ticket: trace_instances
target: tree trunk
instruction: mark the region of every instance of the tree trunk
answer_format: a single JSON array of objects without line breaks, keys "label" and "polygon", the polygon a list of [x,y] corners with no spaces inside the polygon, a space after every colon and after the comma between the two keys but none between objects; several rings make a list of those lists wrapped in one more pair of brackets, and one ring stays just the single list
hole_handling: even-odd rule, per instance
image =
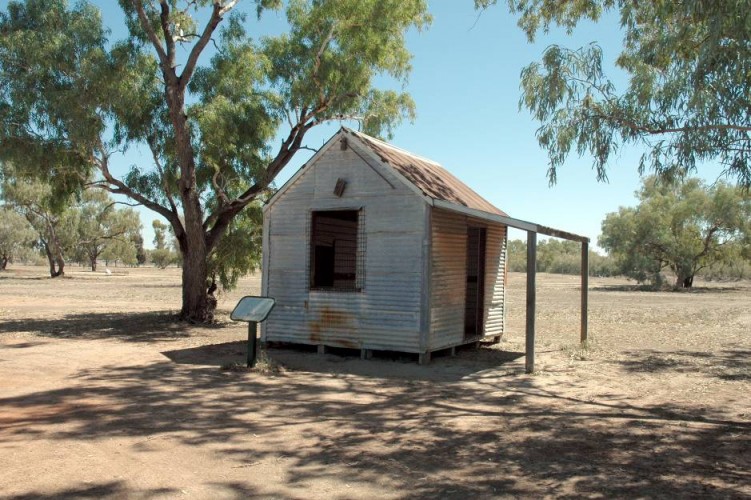
[{"label": "tree trunk", "polygon": [[191,183],[193,188],[183,191],[184,220],[183,225],[183,234],[177,237],[182,255],[183,300],[180,318],[191,322],[202,323],[212,322],[214,309],[209,302],[207,276],[208,278],[207,261],[208,251],[206,243],[205,231],[203,227],[203,213],[198,195],[195,189],[195,183]]},{"label": "tree trunk", "polygon": [[48,261],[50,270],[50,277],[55,278],[64,275],[64,260],[60,257],[55,256],[49,247],[48,243],[43,240],[43,244]]},{"label": "tree trunk", "polygon": [[186,228],[185,242],[182,254],[183,258],[182,277],[182,309],[179,317],[185,320],[198,323],[205,323],[213,321],[213,310],[209,307],[207,283],[207,258],[205,245],[203,241],[203,230],[196,234]]},{"label": "tree trunk", "polygon": [[692,288],[693,284],[694,276],[693,274],[688,275],[678,273],[676,280],[675,288],[683,288],[688,289]]},{"label": "tree trunk", "polygon": [[55,275],[52,277],[60,277],[64,276],[64,272],[65,262],[63,257],[62,254],[59,254],[55,257],[55,261],[57,265],[57,271]]},{"label": "tree trunk", "polygon": [[3,255],[0,259],[0,270],[6,271],[7,265],[9,261],[9,256],[5,255]]},{"label": "tree trunk", "polygon": [[195,154],[191,141],[190,129],[184,109],[184,93],[174,75],[174,68],[163,68],[165,79],[165,90],[171,119],[174,129],[175,148],[181,175],[178,183],[183,209],[183,222],[176,218],[170,221],[179,243],[182,256],[182,307],[180,315],[181,319],[196,323],[208,323],[213,321],[214,308],[209,301],[207,278],[207,260],[208,252],[205,229],[203,227],[203,213],[200,196],[197,189]]},{"label": "tree trunk", "polygon": [[92,272],[96,272],[97,268],[97,258],[95,257],[90,257],[90,264],[91,270]]},{"label": "tree trunk", "polygon": [[44,246],[45,254],[48,260],[50,271],[50,276],[55,278],[56,274],[56,264],[48,245],[46,241],[42,240],[43,246]]},{"label": "tree trunk", "polygon": [[48,232],[48,241],[44,241],[45,250],[50,264],[50,273],[52,278],[64,276],[64,267],[65,265],[62,248],[54,226],[51,221],[47,220]]}]

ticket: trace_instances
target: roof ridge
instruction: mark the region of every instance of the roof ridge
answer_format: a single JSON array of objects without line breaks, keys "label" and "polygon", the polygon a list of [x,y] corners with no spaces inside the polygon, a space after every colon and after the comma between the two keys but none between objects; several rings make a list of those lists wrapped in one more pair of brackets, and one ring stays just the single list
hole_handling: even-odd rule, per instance
[{"label": "roof ridge", "polygon": [[342,128],[346,131],[352,133],[357,136],[362,136],[368,140],[371,140],[385,147],[395,150],[399,152],[415,158],[419,160],[427,162],[433,164],[442,168],[448,171],[445,167],[436,161],[429,158],[418,155],[414,153],[377,138],[361,132],[353,130],[343,126]]}]

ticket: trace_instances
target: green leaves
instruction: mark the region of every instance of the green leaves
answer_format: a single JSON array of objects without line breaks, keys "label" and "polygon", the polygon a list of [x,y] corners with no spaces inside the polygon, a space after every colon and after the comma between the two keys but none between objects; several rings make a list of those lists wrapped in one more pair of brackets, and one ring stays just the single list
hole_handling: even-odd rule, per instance
[{"label": "green leaves", "polygon": [[255,202],[247,207],[231,222],[224,235],[208,257],[208,275],[213,282],[218,282],[224,290],[230,290],[234,288],[240,278],[258,269],[261,265],[262,249],[262,212],[261,203]]},{"label": "green leaves", "polygon": [[640,202],[636,208],[622,208],[616,213],[608,214],[602,224],[602,235],[598,243],[616,258],[623,273],[641,282],[650,281],[659,284],[662,280],[660,273],[667,267],[677,278],[676,286],[682,286],[698,272],[705,267],[737,257],[736,253],[728,252],[734,245],[748,239],[751,234],[751,195],[741,189],[721,183],[708,187],[697,179],[689,179],[684,182],[665,183],[652,177],[645,180],[643,187],[637,194]]},{"label": "green leaves", "polygon": [[358,119],[372,131],[380,132],[405,117],[410,117],[413,111],[411,102],[405,94],[374,92],[373,79],[380,74],[388,75],[403,84],[410,69],[410,55],[406,48],[405,33],[409,28],[423,29],[430,21],[424,0],[407,0],[366,1],[338,0],[323,2],[306,2],[298,0],[290,2],[286,15],[291,28],[290,33],[264,40],[263,52],[271,63],[270,83],[280,94],[286,113],[307,115],[317,123],[333,119]]},{"label": "green leaves", "polygon": [[618,104],[612,84],[604,78],[602,71],[602,49],[594,43],[584,48],[574,51],[553,45],[545,51],[542,64],[532,64],[523,70],[521,76],[521,86],[524,92],[519,106],[528,108],[537,120],[544,122],[537,132],[538,142],[549,152],[550,164],[548,175],[551,185],[556,182],[558,167],[563,164],[572,148],[580,155],[590,151],[595,157],[594,165],[598,180],[607,180],[606,164],[609,158],[619,148],[612,140],[619,129],[607,121],[607,117]]},{"label": "green leaves", "polygon": [[[0,160],[14,161],[23,175],[50,179],[60,195],[79,193],[87,183],[126,196],[167,219],[186,259],[183,316],[200,321],[209,318],[204,287],[208,263],[215,277],[228,285],[257,264],[257,253],[240,240],[257,234],[259,218],[242,210],[268,191],[274,179],[304,145],[305,135],[311,128],[331,120],[358,120],[369,134],[389,134],[401,119],[414,117],[414,103],[404,91],[376,88],[376,78],[385,77],[403,87],[410,69],[410,55],[404,42],[407,30],[424,28],[430,21],[425,0],[291,0],[287,5],[288,33],[253,41],[244,15],[233,11],[236,1],[184,0],[119,0],[129,34],[125,40],[110,41],[98,10],[84,1],[72,4],[62,0],[15,0],[0,17]],[[134,146],[147,146],[152,156],[118,177],[110,168],[110,156]],[[256,0],[257,13],[282,7],[282,0]],[[220,264],[208,260],[224,254],[230,256]]]},{"label": "green leaves", "polygon": [[277,110],[279,104],[276,95],[264,86],[269,68],[268,60],[241,33],[234,33],[224,50],[212,58],[210,67],[198,69],[189,89],[200,99],[188,109],[189,115],[196,123],[195,149],[199,155],[198,181],[201,186],[210,188],[212,182],[221,183],[221,189],[230,197],[237,197],[253,183],[262,180],[265,168],[271,160],[268,144],[275,135],[281,119]]},{"label": "green leaves", "polygon": [[0,207],[0,270],[4,270],[8,262],[14,259],[23,258],[27,256],[31,253],[31,247],[35,239],[35,234],[28,221],[15,211],[5,207]]},{"label": "green leaves", "polygon": [[[509,0],[510,12],[520,14],[520,25],[531,39],[554,24],[572,30],[581,19],[597,20],[604,11],[619,11],[624,35],[624,46],[616,64],[629,75],[628,87],[617,91],[602,69],[602,51],[594,45],[574,51],[555,46],[546,49],[541,63],[533,63],[522,71],[523,95],[520,106],[526,107],[541,124],[537,139],[550,156],[549,179],[554,184],[559,169],[573,149],[580,155],[591,155],[598,180],[606,180],[609,161],[623,144],[633,144],[646,150],[639,164],[640,174],[651,170],[666,180],[685,177],[695,171],[701,162],[718,161],[725,167],[725,174],[743,186],[751,187],[751,94],[749,86],[751,71],[751,11],[744,2],[717,2],[713,0],[636,2],[607,0],[576,0],[564,2],[541,0]],[[475,4],[483,8],[494,2],[479,0]]]}]

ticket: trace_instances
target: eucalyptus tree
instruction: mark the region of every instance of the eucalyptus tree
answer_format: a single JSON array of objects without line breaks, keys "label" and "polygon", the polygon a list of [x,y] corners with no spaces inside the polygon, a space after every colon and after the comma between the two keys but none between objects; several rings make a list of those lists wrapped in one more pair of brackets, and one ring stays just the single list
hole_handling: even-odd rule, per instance
[{"label": "eucalyptus tree", "polygon": [[[119,0],[129,35],[125,40],[110,42],[98,10],[84,1],[70,5],[64,0],[12,0],[0,18],[0,154],[23,165],[28,172],[47,175],[59,193],[83,187],[95,174],[94,186],[128,197],[158,214],[171,225],[183,258],[181,317],[194,322],[211,318],[207,290],[210,257],[240,213],[267,190],[279,173],[305,145],[305,136],[312,128],[331,120],[356,119],[368,134],[389,134],[396,122],[413,116],[413,102],[405,92],[375,89],[375,78],[385,75],[404,85],[410,69],[410,55],[405,46],[406,31],[429,23],[425,0],[291,0],[285,4],[287,31],[279,35],[251,38],[255,25],[239,10],[240,0]],[[147,146],[153,159],[118,177],[110,161],[114,152],[136,144]],[[255,0],[259,24],[266,9],[283,7],[281,0]]]},{"label": "eucalyptus tree", "polygon": [[598,243],[614,257],[622,273],[641,282],[662,283],[662,270],[669,269],[676,278],[675,286],[679,288],[692,288],[695,274],[708,266],[745,257],[737,250],[751,246],[751,192],[720,182],[708,187],[695,178],[680,182],[660,182],[654,177],[649,177],[637,194],[639,204],[635,207],[621,207],[618,212],[608,214],[602,224],[602,234]]},{"label": "eucalyptus tree", "polygon": [[[537,132],[538,142],[549,154],[549,181],[555,183],[558,169],[572,150],[581,155],[591,155],[598,180],[606,180],[609,160],[626,144],[646,148],[638,167],[640,173],[652,171],[666,179],[685,176],[695,171],[702,162],[714,161],[722,164],[728,177],[745,187],[751,187],[751,68],[751,11],[747,2],[707,0],[676,1],[672,0],[633,1],[629,0],[508,0],[509,11],[520,16],[518,23],[532,42],[539,33],[558,25],[571,32],[583,20],[598,20],[607,12],[619,14],[624,46],[614,64],[626,74],[628,83],[620,90],[603,68],[603,51],[597,43],[576,49],[551,44],[545,51],[540,62],[532,63],[522,71],[520,107],[526,107],[541,125]],[[475,5],[483,9],[498,0],[475,0]]]},{"label": "eucalyptus tree", "polygon": [[176,253],[173,249],[173,245],[168,242],[169,230],[170,226],[155,219],[152,223],[152,227],[155,235],[153,240],[154,248],[150,253],[152,263],[158,268],[163,269],[172,264],[176,263],[177,259]]},{"label": "eucalyptus tree", "polygon": [[76,228],[76,245],[85,255],[93,272],[97,271],[97,262],[100,256],[106,251],[108,247],[113,247],[109,253],[110,257],[117,255],[132,255],[134,261],[136,254],[136,248],[133,242],[134,236],[140,233],[141,225],[138,213],[131,208],[117,208],[115,202],[109,197],[105,191],[88,189],[84,191],[79,202],[71,209],[77,211],[78,221]]},{"label": "eucalyptus tree", "polygon": [[25,257],[31,252],[31,248],[36,239],[35,234],[27,220],[15,211],[5,207],[0,207],[0,270],[5,270],[9,262],[15,259]]},{"label": "eucalyptus tree", "polygon": [[26,219],[37,235],[38,244],[44,252],[48,260],[51,278],[63,276],[66,260],[65,254],[75,247],[75,229],[78,221],[76,212],[68,209],[68,204],[71,197],[63,197],[52,195],[52,189],[48,183],[38,180],[21,178],[15,175],[13,167],[8,164],[2,164],[1,174],[3,199],[6,206],[12,209]]},{"label": "eucalyptus tree", "polygon": [[129,265],[133,265],[138,266],[145,264],[146,260],[146,251],[144,247],[144,240],[142,235],[140,231],[133,234],[130,237],[132,245],[135,249],[135,262],[128,262]]},{"label": "eucalyptus tree", "polygon": [[108,266],[113,262],[117,265],[119,263],[128,266],[136,266],[138,263],[138,250],[134,241],[130,239],[122,239],[118,238],[108,242],[99,255],[100,259]]}]

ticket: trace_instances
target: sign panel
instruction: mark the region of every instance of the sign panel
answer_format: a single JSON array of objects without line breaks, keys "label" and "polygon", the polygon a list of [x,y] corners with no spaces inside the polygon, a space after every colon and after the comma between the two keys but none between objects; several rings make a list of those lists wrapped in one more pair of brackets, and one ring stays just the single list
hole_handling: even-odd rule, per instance
[{"label": "sign panel", "polygon": [[257,322],[261,322],[265,320],[275,305],[275,299],[269,297],[245,296],[238,303],[232,312],[230,318],[235,321]]}]

